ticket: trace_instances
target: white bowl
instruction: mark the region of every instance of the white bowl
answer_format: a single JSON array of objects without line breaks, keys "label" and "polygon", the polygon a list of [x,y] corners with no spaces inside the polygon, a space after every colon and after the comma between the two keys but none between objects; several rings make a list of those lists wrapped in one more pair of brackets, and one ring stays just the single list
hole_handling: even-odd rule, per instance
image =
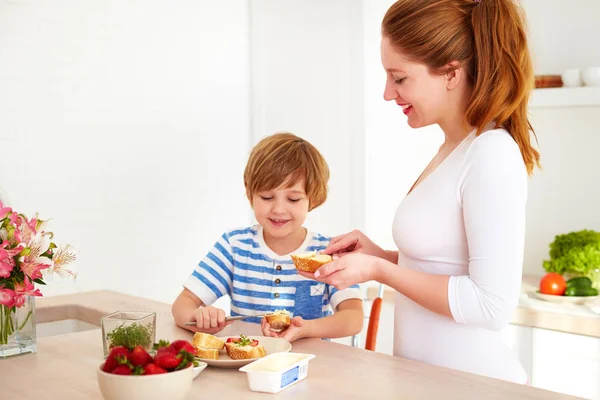
[{"label": "white bowl", "polygon": [[199,364],[198,365],[197,367],[193,367],[193,379],[195,379],[208,365],[207,363],[199,361],[195,361]]},{"label": "white bowl", "polygon": [[600,67],[594,67],[590,68],[587,68],[582,71],[582,75],[583,83],[587,86],[600,86]]},{"label": "white bowl", "polygon": [[583,85],[581,71],[578,69],[568,69],[563,72],[561,76],[562,82],[563,82],[563,86],[568,87],[577,87]]},{"label": "white bowl", "polygon": [[195,372],[193,367],[189,367],[183,370],[154,375],[119,375],[103,372],[102,370],[103,363],[97,370],[97,377],[100,390],[105,400],[182,400],[186,399],[190,391],[194,377]]}]

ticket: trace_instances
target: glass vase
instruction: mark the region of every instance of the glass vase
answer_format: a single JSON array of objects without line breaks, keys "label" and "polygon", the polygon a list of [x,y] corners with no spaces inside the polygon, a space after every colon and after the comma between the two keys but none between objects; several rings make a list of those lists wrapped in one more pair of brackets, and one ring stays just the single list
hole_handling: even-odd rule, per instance
[{"label": "glass vase", "polygon": [[0,359],[36,352],[36,333],[35,310],[35,297],[27,296],[23,305],[17,308],[15,307],[9,308],[0,304]]}]

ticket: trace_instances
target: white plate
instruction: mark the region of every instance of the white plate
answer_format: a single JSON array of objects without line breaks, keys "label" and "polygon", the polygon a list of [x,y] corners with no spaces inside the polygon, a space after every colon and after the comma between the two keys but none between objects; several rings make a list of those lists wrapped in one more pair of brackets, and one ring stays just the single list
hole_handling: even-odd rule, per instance
[{"label": "white plate", "polygon": [[554,303],[563,304],[571,304],[582,305],[586,304],[591,303],[597,300],[600,296],[571,296],[553,295],[543,294],[536,291],[528,293],[533,297],[542,300]]},{"label": "white plate", "polygon": [[[219,359],[215,360],[196,357],[197,360],[207,363],[210,367],[225,368],[239,368],[257,360],[257,358],[238,360],[232,360],[228,355],[225,349],[219,352]],[[261,343],[265,349],[267,355],[280,352],[289,352],[292,348],[292,346],[286,339],[261,336],[248,336],[248,338],[258,340],[260,345]],[[225,341],[230,337],[240,337],[238,336],[232,335],[230,336],[220,336],[219,338]]]}]

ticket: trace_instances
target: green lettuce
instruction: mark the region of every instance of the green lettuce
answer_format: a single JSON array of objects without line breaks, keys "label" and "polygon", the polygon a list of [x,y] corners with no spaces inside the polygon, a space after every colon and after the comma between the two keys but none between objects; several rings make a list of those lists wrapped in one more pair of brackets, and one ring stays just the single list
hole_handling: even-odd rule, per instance
[{"label": "green lettuce", "polygon": [[550,245],[550,260],[543,261],[543,268],[548,272],[555,272],[561,274],[567,273],[586,276],[596,269],[600,267],[600,232],[596,232],[591,230],[583,230],[555,236],[554,240]]}]

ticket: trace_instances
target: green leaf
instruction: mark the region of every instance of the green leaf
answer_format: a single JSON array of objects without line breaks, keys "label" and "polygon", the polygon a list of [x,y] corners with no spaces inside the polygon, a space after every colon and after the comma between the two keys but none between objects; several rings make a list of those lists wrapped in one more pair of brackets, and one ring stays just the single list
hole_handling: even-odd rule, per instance
[{"label": "green leaf", "polygon": [[36,279],[35,278],[34,282],[41,285],[46,285],[46,283],[40,278]]},{"label": "green leaf", "polygon": [[153,348],[155,350],[157,350],[162,347],[166,347],[170,345],[170,342],[165,340],[160,339],[158,343],[154,343]]}]

